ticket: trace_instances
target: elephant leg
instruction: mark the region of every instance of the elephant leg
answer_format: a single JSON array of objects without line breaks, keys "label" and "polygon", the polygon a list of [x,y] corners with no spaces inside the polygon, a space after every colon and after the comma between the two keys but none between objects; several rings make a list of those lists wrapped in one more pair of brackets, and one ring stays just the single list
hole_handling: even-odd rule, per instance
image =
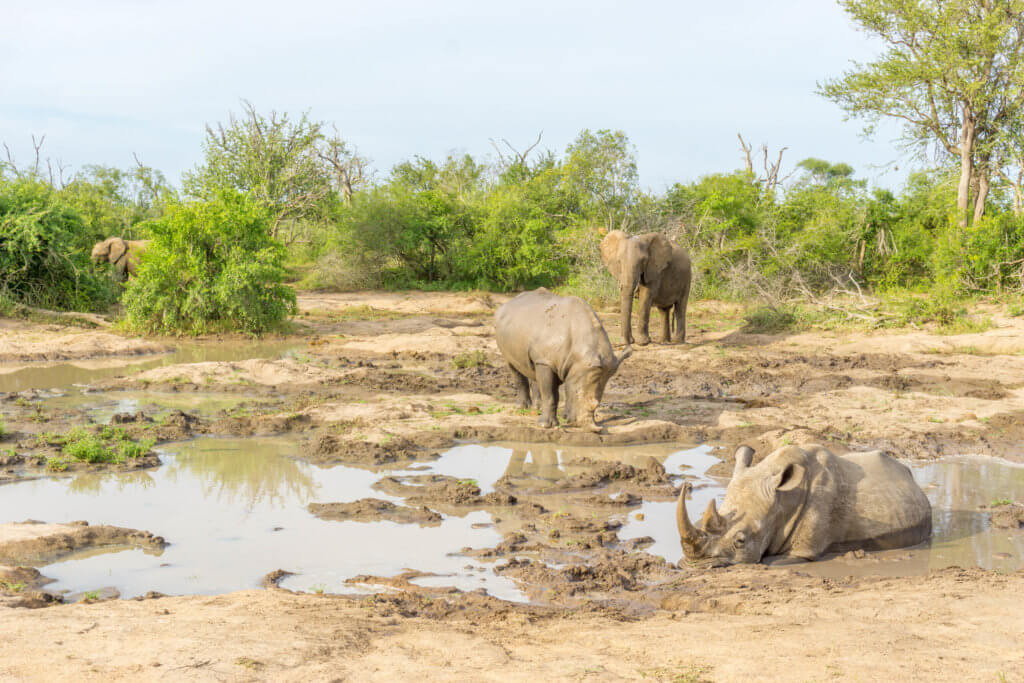
[{"label": "elephant leg", "polygon": [[672,314],[672,306],[664,308],[660,308],[663,318],[663,331],[662,335],[663,343],[667,344],[671,342],[672,336],[670,331]]},{"label": "elephant leg", "polygon": [[631,321],[632,314],[633,298],[635,287],[622,286],[620,289],[621,326],[625,344],[630,345],[634,343]]},{"label": "elephant leg", "polygon": [[639,330],[636,339],[636,343],[641,346],[650,344],[649,327],[650,312],[652,304],[652,297],[650,289],[646,286],[640,287],[639,300],[639,312],[640,316],[639,325]]},{"label": "elephant leg", "polygon": [[686,337],[686,314],[688,303],[689,288],[687,288],[680,300],[677,301],[674,306],[675,328],[675,333],[673,336],[673,342],[680,343],[685,343]]},{"label": "elephant leg", "polygon": [[541,427],[546,428],[556,427],[558,424],[557,411],[559,387],[560,383],[556,374],[549,366],[537,365],[536,369],[537,383],[539,387],[541,399],[540,403],[541,413],[538,423]]},{"label": "elephant leg", "polygon": [[510,364],[509,366],[514,377],[518,406],[523,409],[527,409],[531,407],[531,390],[529,379]]}]

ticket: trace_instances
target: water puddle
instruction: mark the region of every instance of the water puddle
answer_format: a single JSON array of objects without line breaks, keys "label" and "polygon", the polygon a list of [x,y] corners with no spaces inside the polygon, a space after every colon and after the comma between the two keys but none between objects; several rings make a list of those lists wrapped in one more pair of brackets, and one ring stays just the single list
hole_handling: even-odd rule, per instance
[{"label": "water puddle", "polygon": [[305,346],[294,341],[225,342],[198,342],[183,344],[174,352],[161,354],[56,362],[35,362],[0,364],[0,392],[16,392],[34,389],[47,389],[91,383],[103,379],[123,376],[157,367],[186,363],[279,358]]},{"label": "water puddle", "polygon": [[[428,527],[390,522],[322,521],[305,509],[311,502],[348,502],[371,496],[401,504],[403,500],[371,488],[385,475],[343,466],[322,468],[294,459],[296,441],[276,438],[203,438],[161,449],[164,466],[150,471],[22,481],[3,486],[0,498],[0,522],[30,518],[57,521],[87,519],[92,524],[107,524],[149,530],[166,538],[170,545],[160,553],[134,548],[92,549],[47,566],[43,572],[58,581],[49,588],[73,593],[114,586],[126,598],[154,591],[170,594],[212,594],[257,587],[265,573],[280,568],[296,573],[280,584],[294,590],[348,593],[382,589],[346,582],[359,575],[394,576],[410,569],[432,575],[411,579],[421,586],[454,586],[463,590],[483,589],[502,599],[525,600],[525,596],[511,580],[495,575],[489,562],[459,554],[463,548],[492,548],[503,539],[492,513],[479,509],[446,516],[440,525]],[[474,480],[486,494],[499,478],[542,487],[587,468],[569,463],[584,458],[642,463],[650,457],[681,464],[678,446],[663,445],[608,449],[469,445],[453,448],[436,461],[385,474],[398,478],[428,474],[446,475]],[[714,461],[697,449],[695,458]]]},{"label": "water puddle", "polygon": [[[596,466],[594,462],[615,461],[642,467],[655,457],[673,477],[685,474],[695,478],[693,499],[687,502],[691,517],[698,517],[711,498],[722,499],[725,482],[705,474],[718,461],[706,446],[685,449],[669,444],[611,448],[577,448],[523,444],[467,445],[454,447],[435,461],[381,474],[344,466],[318,467],[295,459],[297,441],[283,438],[202,438],[162,449],[163,467],[148,471],[21,481],[0,487],[0,523],[31,518],[55,522],[78,520],[147,530],[166,538],[170,545],[161,552],[119,547],[87,550],[47,566],[42,573],[57,580],[49,589],[77,593],[113,588],[126,598],[154,591],[170,594],[213,594],[258,587],[264,574],[279,568],[295,573],[280,584],[294,590],[335,593],[372,592],[388,588],[349,582],[359,575],[393,577],[411,570],[422,573],[410,581],[421,586],[453,586],[465,591],[482,589],[499,598],[525,601],[521,587],[492,571],[497,561],[464,554],[464,548],[489,549],[503,541],[503,532],[516,531],[516,519],[501,520],[488,509],[440,507],[444,520],[429,527],[375,519],[369,522],[322,520],[306,510],[310,503],[350,502],[373,497],[402,505],[404,501],[373,486],[387,477],[412,484],[430,474],[472,481],[487,495],[499,480],[514,491],[527,491],[550,511],[567,510],[581,518],[598,517],[622,522],[619,539],[654,538],[646,550],[674,563],[681,558],[672,501],[645,500],[640,507],[598,509],[574,498],[580,491],[558,487],[559,482]],[[953,565],[1013,570],[1024,566],[1024,534],[991,529],[988,516],[976,508],[1000,498],[1024,499],[1024,467],[996,460],[960,458],[914,466],[912,470],[934,505],[935,533],[929,547],[869,554],[860,559],[841,557],[800,565],[798,569],[826,575],[874,574],[911,575]]]},{"label": "water puddle", "polygon": [[[1015,571],[1024,567],[1024,532],[992,528],[988,514],[977,508],[999,499],[1024,500],[1024,466],[988,457],[980,458],[963,457],[946,459],[926,464],[909,464],[915,479],[926,493],[933,507],[933,537],[927,546],[865,554],[863,558],[833,556],[817,562],[799,564],[798,570],[829,577],[856,575],[910,576],[953,566]],[[643,522],[632,513],[618,536],[624,539],[650,535],[656,542],[646,550],[671,562],[677,562],[683,557],[675,525],[675,504],[667,502],[645,501],[640,510]],[[693,497],[686,505],[692,519],[699,519],[712,497],[721,504],[728,481],[701,476],[694,486]],[[671,459],[665,468],[672,474]]]},{"label": "water puddle", "polygon": [[134,391],[119,391],[115,392],[76,392],[56,397],[44,399],[44,405],[52,409],[82,411],[92,423],[109,424],[114,414],[144,412],[148,417],[156,418],[174,411],[183,411],[210,417],[224,410],[230,410],[252,399],[248,396],[237,394],[221,394],[205,392],[184,393]]}]

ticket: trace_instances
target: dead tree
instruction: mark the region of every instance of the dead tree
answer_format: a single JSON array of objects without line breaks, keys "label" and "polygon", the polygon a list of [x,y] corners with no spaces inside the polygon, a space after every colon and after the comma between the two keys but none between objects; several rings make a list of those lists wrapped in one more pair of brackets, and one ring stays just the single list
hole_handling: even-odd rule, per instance
[{"label": "dead tree", "polygon": [[512,166],[518,166],[525,167],[529,154],[540,144],[543,133],[541,129],[534,143],[521,152],[517,149],[506,139],[502,137],[501,141],[508,149],[508,154],[504,153],[500,145],[491,137],[490,142],[499,156],[499,162],[503,168],[508,168]]},{"label": "dead tree", "polygon": [[361,156],[354,149],[350,150],[335,128],[333,137],[326,140],[326,146],[318,150],[318,155],[330,168],[335,189],[340,193],[344,202],[350,204],[354,193],[368,181],[369,169],[369,160]]},{"label": "dead tree", "polygon": [[[763,158],[763,175],[756,178],[756,182],[760,184],[766,192],[774,192],[777,187],[785,178],[780,178],[780,172],[783,156],[788,147],[782,147],[774,161],[770,161],[767,145],[763,143],[760,148]],[[753,146],[744,141],[741,134],[737,134],[743,154],[745,169],[750,176],[755,177],[753,158]]]}]

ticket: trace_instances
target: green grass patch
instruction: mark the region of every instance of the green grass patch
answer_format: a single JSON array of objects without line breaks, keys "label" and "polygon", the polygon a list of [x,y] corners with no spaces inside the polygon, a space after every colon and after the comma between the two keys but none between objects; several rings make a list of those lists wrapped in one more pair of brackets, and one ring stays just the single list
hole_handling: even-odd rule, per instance
[{"label": "green grass patch", "polygon": [[485,366],[489,366],[487,355],[483,350],[477,350],[460,354],[454,357],[452,361],[453,366],[457,369],[464,369]]},{"label": "green grass patch", "polygon": [[795,330],[801,326],[801,318],[795,306],[765,306],[756,307],[745,312],[743,318],[744,324],[741,331],[757,334],[772,334]]},{"label": "green grass patch", "polygon": [[[37,443],[41,442],[59,446],[63,455],[72,460],[94,464],[107,463],[118,464],[144,456],[151,450],[155,442],[151,439],[133,440],[123,428],[109,426],[105,426],[96,433],[91,432],[81,427],[74,429],[64,435],[44,434],[37,436]],[[68,461],[57,459],[48,459],[47,467],[56,471],[63,471],[67,469]]]},{"label": "green grass patch", "polygon": [[335,319],[345,321],[370,321],[393,320],[411,317],[407,314],[383,309],[379,309],[366,305],[350,307],[328,314]]}]

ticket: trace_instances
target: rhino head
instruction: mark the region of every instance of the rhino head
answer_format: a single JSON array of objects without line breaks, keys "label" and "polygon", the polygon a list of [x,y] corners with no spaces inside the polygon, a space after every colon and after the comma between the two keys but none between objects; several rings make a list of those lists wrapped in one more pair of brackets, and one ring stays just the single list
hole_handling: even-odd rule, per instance
[{"label": "rhino head", "polygon": [[685,483],[677,502],[677,524],[684,553],[690,562],[709,563],[718,566],[740,563],[758,563],[765,554],[775,554],[783,550],[793,526],[798,520],[807,497],[807,453],[793,445],[777,450],[756,466],[750,467],[755,450],[742,445],[736,452],[735,468],[720,511],[712,499],[697,527],[692,524],[685,508],[685,499],[691,488],[689,482]]},{"label": "rhino head", "polygon": [[632,348],[628,346],[620,356],[611,355],[610,360],[596,361],[570,373],[565,386],[567,404],[569,413],[568,417],[569,421],[598,434],[603,428],[595,422],[595,412],[601,402],[607,382],[617,371],[622,362],[632,355]]}]

